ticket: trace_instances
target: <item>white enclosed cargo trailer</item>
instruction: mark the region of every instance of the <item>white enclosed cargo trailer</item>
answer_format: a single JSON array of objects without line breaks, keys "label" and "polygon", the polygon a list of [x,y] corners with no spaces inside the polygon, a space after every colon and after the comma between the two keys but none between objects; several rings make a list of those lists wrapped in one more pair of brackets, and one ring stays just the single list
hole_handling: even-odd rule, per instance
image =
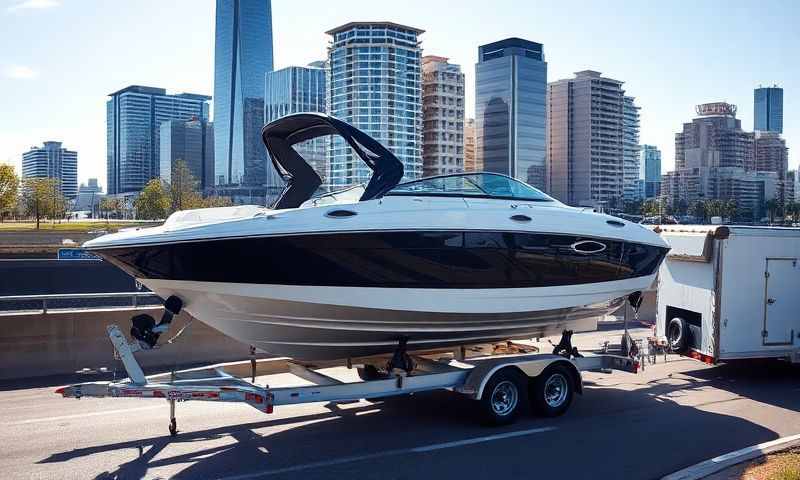
[{"label": "white enclosed cargo trailer", "polygon": [[800,229],[768,227],[730,226],[695,226],[676,225],[656,227],[671,249],[658,274],[657,335],[666,339],[674,350],[711,364],[732,360],[763,358],[780,358],[800,363],[800,241]]}]

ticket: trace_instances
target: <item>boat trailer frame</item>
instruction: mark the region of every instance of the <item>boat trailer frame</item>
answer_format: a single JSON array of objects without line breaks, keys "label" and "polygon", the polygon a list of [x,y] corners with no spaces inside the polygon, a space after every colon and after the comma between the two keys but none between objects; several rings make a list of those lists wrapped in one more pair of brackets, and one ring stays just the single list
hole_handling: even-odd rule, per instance
[{"label": "boat trailer frame", "polygon": [[[175,402],[204,401],[245,403],[265,413],[272,413],[275,406],[320,402],[347,402],[442,389],[455,391],[476,400],[483,398],[485,386],[496,373],[509,367],[515,367],[531,380],[554,365],[561,365],[575,375],[575,393],[582,393],[582,372],[619,370],[634,373],[639,370],[639,362],[635,358],[604,354],[570,357],[564,355],[533,353],[480,354],[474,357],[466,357],[467,351],[481,351],[476,347],[456,347],[449,356],[442,353],[413,355],[414,368],[412,372],[392,372],[380,378],[351,382],[345,382],[318,371],[323,368],[345,365],[349,368],[373,364],[368,363],[320,362],[314,365],[302,364],[287,358],[270,358],[256,360],[254,355],[247,361],[219,364],[146,376],[133,353],[143,349],[138,342],[129,342],[117,325],[109,325],[106,331],[129,377],[119,381],[101,381],[75,384],[59,388],[54,392],[66,398],[96,397],[129,398],[163,398],[169,402],[170,410],[169,432],[173,437],[178,433],[175,412]],[[312,383],[312,385],[275,387],[256,385],[255,377],[286,372]],[[511,351],[526,351],[524,346],[507,342]]]}]

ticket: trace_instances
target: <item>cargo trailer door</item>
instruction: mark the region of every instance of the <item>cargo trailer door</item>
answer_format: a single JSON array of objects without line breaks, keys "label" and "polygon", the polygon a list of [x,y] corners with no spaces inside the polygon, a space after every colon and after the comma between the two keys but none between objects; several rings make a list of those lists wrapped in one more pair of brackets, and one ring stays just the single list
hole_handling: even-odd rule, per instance
[{"label": "cargo trailer door", "polygon": [[800,283],[800,267],[796,258],[767,258],[766,263],[765,282],[764,317],[764,326],[762,334],[764,345],[791,345],[800,326],[800,296],[797,291],[797,287]]}]

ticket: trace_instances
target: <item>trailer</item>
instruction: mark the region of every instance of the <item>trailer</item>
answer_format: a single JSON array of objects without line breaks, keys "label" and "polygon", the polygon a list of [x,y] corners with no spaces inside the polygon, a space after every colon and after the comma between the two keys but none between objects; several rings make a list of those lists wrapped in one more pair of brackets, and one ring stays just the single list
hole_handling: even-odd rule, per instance
[{"label": "trailer", "polygon": [[738,226],[695,226],[675,225],[656,228],[672,248],[660,268],[658,279],[657,320],[656,335],[667,342],[671,350],[710,364],[736,360],[764,358],[777,358],[796,363],[800,362],[800,254],[800,229],[790,228]]},{"label": "trailer", "polygon": [[[237,402],[249,405],[265,413],[272,413],[276,406],[318,402],[345,402],[409,394],[417,392],[445,389],[460,393],[478,402],[484,423],[499,425],[511,423],[529,406],[542,416],[557,416],[567,411],[575,394],[582,394],[582,372],[587,370],[607,372],[617,370],[636,373],[640,362],[635,358],[612,355],[581,355],[570,343],[572,332],[565,332],[552,354],[531,353],[537,349],[511,342],[502,343],[502,353],[498,355],[496,346],[475,345],[458,347],[449,352],[396,352],[395,356],[401,356],[406,368],[387,368],[386,358],[347,359],[343,362],[329,362],[310,365],[284,358],[257,359],[145,376],[134,354],[144,349],[139,342],[130,342],[116,325],[110,325],[106,331],[128,375],[124,380],[82,383],[58,388],[55,392],[66,398],[98,397],[121,398],[161,398],[167,400],[170,408],[169,433],[174,436],[178,432],[175,411],[176,402],[192,401]],[[290,373],[312,384],[302,386],[257,385],[257,377],[277,373]],[[344,366],[357,369],[361,381],[344,381],[319,370],[333,366]]]}]

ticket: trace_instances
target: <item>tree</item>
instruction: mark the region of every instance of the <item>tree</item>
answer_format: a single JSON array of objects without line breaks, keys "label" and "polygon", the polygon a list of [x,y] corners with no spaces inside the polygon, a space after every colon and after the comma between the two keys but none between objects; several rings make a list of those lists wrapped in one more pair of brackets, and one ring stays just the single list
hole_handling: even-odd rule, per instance
[{"label": "tree", "polygon": [[171,176],[171,180],[169,186],[169,193],[171,200],[171,210],[174,211],[201,208],[203,208],[203,200],[198,191],[198,187],[199,183],[190,170],[186,162],[182,160],[177,160],[172,167]]},{"label": "tree", "polygon": [[124,202],[122,199],[114,197],[105,197],[100,201],[99,208],[101,212],[105,212],[105,216],[108,221],[110,214],[114,214],[117,218],[122,216],[122,212],[125,206]]},{"label": "tree", "polygon": [[163,219],[168,216],[170,209],[170,196],[163,182],[159,178],[154,178],[149,181],[138,197],[134,202],[134,206],[137,218],[150,220]]},{"label": "tree", "polygon": [[764,202],[764,207],[767,211],[769,216],[769,223],[772,224],[776,215],[778,208],[778,203],[776,199],[771,199]]},{"label": "tree", "polygon": [[12,211],[16,208],[18,190],[19,180],[14,170],[13,166],[2,164],[0,167],[0,222],[2,222],[5,214],[8,211]]},{"label": "tree", "polygon": [[786,205],[786,214],[791,216],[793,225],[798,222],[798,217],[800,217],[800,203],[796,202],[793,202]]},{"label": "tree", "polygon": [[697,200],[691,207],[692,215],[698,219],[703,223],[707,223],[707,208],[705,200]]},{"label": "tree", "polygon": [[28,178],[23,180],[22,185],[22,200],[25,214],[36,219],[36,228],[39,229],[41,219],[47,217],[54,218],[60,214],[65,210],[66,201],[61,193],[59,180],[54,178]]},{"label": "tree", "polygon": [[724,217],[729,218],[732,222],[736,218],[738,211],[738,205],[734,199],[730,199],[723,203],[723,207]]},{"label": "tree", "polygon": [[642,204],[641,210],[641,214],[646,217],[651,217],[660,215],[660,206],[658,201],[653,199],[649,199]]}]

